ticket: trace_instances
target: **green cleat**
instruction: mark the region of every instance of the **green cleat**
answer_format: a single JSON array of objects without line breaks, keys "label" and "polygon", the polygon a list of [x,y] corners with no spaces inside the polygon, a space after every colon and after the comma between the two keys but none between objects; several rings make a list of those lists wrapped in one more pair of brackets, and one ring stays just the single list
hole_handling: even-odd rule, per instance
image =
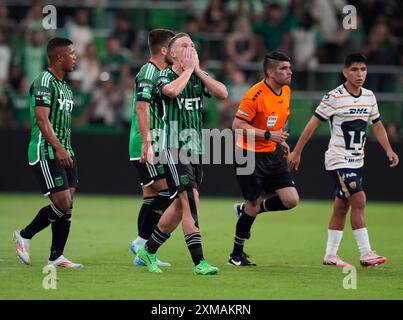
[{"label": "green cleat", "polygon": [[198,265],[194,267],[194,274],[199,275],[214,275],[218,274],[219,269],[216,267],[210,265],[207,261],[203,260],[198,264]]},{"label": "green cleat", "polygon": [[137,255],[146,265],[149,272],[156,273],[162,273],[162,270],[158,267],[157,258],[156,254],[149,253],[147,250],[142,247],[141,246],[138,250]]}]

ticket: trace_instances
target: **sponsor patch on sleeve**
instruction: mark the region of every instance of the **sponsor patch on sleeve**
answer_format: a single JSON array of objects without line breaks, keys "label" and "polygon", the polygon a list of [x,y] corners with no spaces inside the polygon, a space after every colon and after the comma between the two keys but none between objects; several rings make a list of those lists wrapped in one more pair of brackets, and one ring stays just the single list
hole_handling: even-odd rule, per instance
[{"label": "sponsor patch on sleeve", "polygon": [[249,119],[250,115],[244,111],[240,109],[239,108],[238,113],[239,115],[243,115],[244,117],[248,117]]}]

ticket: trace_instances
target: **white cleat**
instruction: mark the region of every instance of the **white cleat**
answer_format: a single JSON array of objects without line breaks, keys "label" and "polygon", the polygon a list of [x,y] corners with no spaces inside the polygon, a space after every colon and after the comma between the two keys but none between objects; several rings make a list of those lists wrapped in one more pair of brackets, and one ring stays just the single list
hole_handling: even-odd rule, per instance
[{"label": "white cleat", "polygon": [[[145,263],[138,257],[137,256],[137,252],[140,246],[134,241],[133,241],[130,247],[131,252],[136,256],[133,261],[133,265],[136,266],[145,266]],[[160,267],[169,267],[172,265],[168,262],[160,261],[161,260],[157,259],[157,265]]]},{"label": "white cleat", "polygon": [[53,261],[48,261],[48,266],[51,265],[52,265],[55,267],[65,268],[80,269],[84,268],[83,264],[77,263],[72,262],[70,261],[62,255],[60,257]]},{"label": "white cleat", "polygon": [[360,264],[364,267],[375,266],[373,267],[386,263],[387,259],[386,257],[380,256],[374,251],[371,251],[369,252],[360,258]]},{"label": "white cleat", "polygon": [[24,239],[20,234],[20,230],[16,230],[13,234],[13,240],[15,243],[16,247],[17,255],[22,262],[27,265],[31,264],[30,263],[29,246],[30,248],[30,239]]},{"label": "white cleat", "polygon": [[323,260],[323,265],[331,265],[339,267],[343,267],[350,266],[352,265],[342,260],[340,257],[332,255],[327,255],[329,256],[325,256]]}]

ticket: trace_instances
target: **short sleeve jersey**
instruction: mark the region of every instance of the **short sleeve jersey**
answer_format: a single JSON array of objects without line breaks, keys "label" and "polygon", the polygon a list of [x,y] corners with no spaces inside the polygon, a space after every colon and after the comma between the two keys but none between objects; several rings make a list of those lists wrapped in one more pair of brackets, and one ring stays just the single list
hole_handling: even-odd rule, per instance
[{"label": "short sleeve jersey", "polygon": [[359,168],[363,166],[364,162],[364,148],[366,140],[366,133],[367,123],[372,124],[380,120],[380,114],[375,96],[371,90],[361,88],[361,93],[357,96],[350,94],[344,84],[339,86],[325,95],[315,111],[315,116],[323,121],[329,121],[331,137],[325,156],[325,164],[326,170],[334,170],[344,168]]},{"label": "short sleeve jersey", "polygon": [[[265,81],[261,81],[250,88],[241,101],[239,108],[235,116],[238,118],[247,122],[253,127],[267,131],[276,131],[281,129],[285,126],[290,114],[290,99],[291,91],[289,86],[283,86],[281,90],[280,94],[276,94]],[[255,145],[248,145],[247,138],[246,136],[239,136],[237,140],[237,146],[243,149],[256,152],[272,152],[276,150],[276,142],[262,138],[255,138]]]},{"label": "short sleeve jersey", "polygon": [[50,109],[49,120],[56,136],[71,156],[75,156],[71,145],[71,115],[74,104],[72,91],[66,82],[55,77],[48,69],[39,75],[32,83],[30,89],[30,111],[32,124],[30,141],[28,151],[29,164],[33,165],[42,160],[55,159],[55,151],[51,145],[47,142],[39,128],[35,115],[35,107],[47,107]]}]

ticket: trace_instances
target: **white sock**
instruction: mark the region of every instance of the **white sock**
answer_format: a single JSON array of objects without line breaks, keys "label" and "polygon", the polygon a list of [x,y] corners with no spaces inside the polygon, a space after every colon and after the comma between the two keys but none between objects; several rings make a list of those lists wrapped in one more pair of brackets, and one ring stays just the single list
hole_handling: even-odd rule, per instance
[{"label": "white sock", "polygon": [[147,241],[148,240],[143,238],[139,236],[132,242],[138,246],[143,246]]},{"label": "white sock", "polygon": [[361,257],[368,253],[368,252],[372,251],[371,248],[369,241],[369,238],[367,228],[362,228],[354,230],[353,229],[353,233],[355,237],[358,248],[360,252]]},{"label": "white sock", "polygon": [[326,256],[333,255],[331,256],[336,256],[339,248],[340,243],[342,239],[343,233],[343,231],[338,230],[334,230],[328,229],[328,237],[326,251]]}]

